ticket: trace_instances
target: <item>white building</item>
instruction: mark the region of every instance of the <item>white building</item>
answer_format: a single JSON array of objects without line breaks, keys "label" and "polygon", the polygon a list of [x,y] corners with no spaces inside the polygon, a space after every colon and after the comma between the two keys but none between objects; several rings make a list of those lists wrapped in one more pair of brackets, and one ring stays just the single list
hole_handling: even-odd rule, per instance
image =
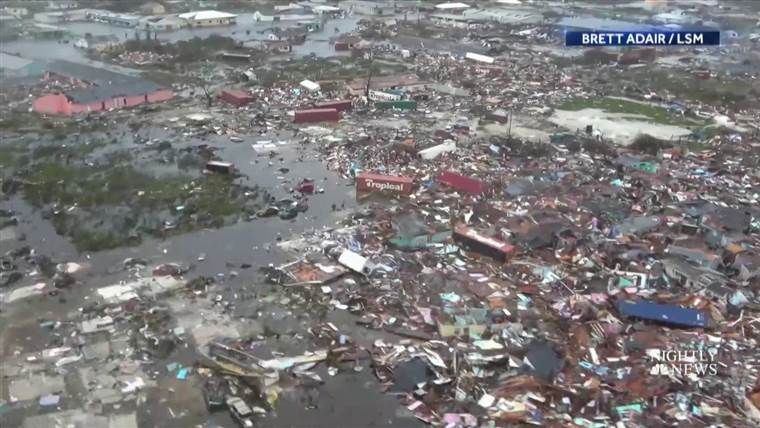
[{"label": "white building", "polygon": [[21,7],[7,7],[3,8],[3,10],[6,14],[14,16],[18,18],[21,18],[26,16],[30,14],[29,13],[28,9]]},{"label": "white building", "polygon": [[149,16],[142,18],[139,25],[140,27],[155,31],[171,31],[180,29],[188,25],[187,21],[179,18],[173,15],[161,15],[157,16]]},{"label": "white building", "polygon": [[178,15],[179,18],[187,22],[191,26],[208,26],[231,25],[235,24],[236,22],[237,15],[213,10],[206,10],[202,11],[190,12]]},{"label": "white building", "polygon": [[435,5],[435,9],[442,10],[448,12],[460,12],[470,7],[469,5],[459,2],[450,2],[446,3],[442,3]]},{"label": "white building", "polygon": [[48,1],[48,9],[57,10],[71,9],[75,9],[79,7],[78,1],[67,1],[57,0],[55,1]]}]

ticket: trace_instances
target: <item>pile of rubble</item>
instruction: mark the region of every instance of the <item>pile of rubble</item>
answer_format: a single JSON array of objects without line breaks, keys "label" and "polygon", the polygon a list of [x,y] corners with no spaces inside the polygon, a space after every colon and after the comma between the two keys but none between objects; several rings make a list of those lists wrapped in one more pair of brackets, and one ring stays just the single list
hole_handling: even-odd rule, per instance
[{"label": "pile of rubble", "polygon": [[[358,315],[360,325],[399,335],[397,341],[378,340],[369,348],[377,377],[422,421],[450,426],[480,426],[484,423],[574,424],[580,426],[691,424],[739,424],[760,417],[756,352],[760,303],[760,243],[759,176],[739,166],[740,158],[715,160],[713,152],[689,153],[669,149],[648,158],[609,146],[601,153],[571,152],[562,145],[543,157],[512,155],[509,140],[475,139],[430,152],[391,136],[377,140],[355,138],[330,146],[332,166],[357,183],[357,194],[391,193],[394,202],[375,203],[341,228],[280,245],[305,257],[274,270],[269,279],[287,288],[310,294],[309,300]],[[388,184],[383,186],[360,184],[364,179]]]},{"label": "pile of rubble", "polygon": [[117,56],[116,60],[119,64],[126,65],[141,66],[152,65],[171,62],[174,58],[174,56],[169,54],[163,54],[147,51],[144,52],[140,51],[124,51]]}]

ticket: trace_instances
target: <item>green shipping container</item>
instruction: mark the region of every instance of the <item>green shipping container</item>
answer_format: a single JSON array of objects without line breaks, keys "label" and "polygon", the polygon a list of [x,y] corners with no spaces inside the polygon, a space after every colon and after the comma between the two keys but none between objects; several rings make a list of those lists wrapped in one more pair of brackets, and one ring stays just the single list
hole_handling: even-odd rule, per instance
[{"label": "green shipping container", "polygon": [[416,110],[417,105],[416,101],[408,100],[400,100],[398,101],[386,101],[376,102],[375,106],[380,109],[388,109],[411,110]]},{"label": "green shipping container", "polygon": [[640,170],[649,173],[653,174],[657,173],[658,167],[656,164],[649,162],[639,162],[635,167]]},{"label": "green shipping container", "polygon": [[390,239],[390,243],[392,246],[401,250],[409,251],[413,251],[426,248],[431,244],[444,242],[451,237],[451,231],[445,231],[430,235],[423,235],[412,237],[397,237]]}]

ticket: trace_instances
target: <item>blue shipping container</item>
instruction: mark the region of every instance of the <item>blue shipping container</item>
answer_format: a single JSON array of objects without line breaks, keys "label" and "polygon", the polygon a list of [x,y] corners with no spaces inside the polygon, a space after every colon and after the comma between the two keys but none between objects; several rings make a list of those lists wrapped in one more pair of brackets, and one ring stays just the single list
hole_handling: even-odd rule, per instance
[{"label": "blue shipping container", "polygon": [[632,301],[619,301],[617,304],[618,311],[623,315],[677,326],[694,327],[708,327],[708,322],[706,314],[702,311],[677,306],[669,304],[661,304],[643,301],[636,302]]}]

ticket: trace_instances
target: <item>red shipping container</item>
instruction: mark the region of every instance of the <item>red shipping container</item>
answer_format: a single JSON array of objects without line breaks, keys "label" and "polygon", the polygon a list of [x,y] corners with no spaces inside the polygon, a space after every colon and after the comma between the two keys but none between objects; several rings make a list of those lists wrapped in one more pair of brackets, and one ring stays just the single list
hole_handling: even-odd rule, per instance
[{"label": "red shipping container", "polygon": [[327,109],[312,109],[295,111],[294,123],[312,123],[328,121],[337,121],[340,119],[341,115],[339,111],[333,108]]},{"label": "red shipping container", "polygon": [[517,251],[516,247],[499,240],[483,234],[475,230],[462,225],[455,226],[453,236],[454,240],[463,244],[473,251],[493,258],[500,261],[505,262],[509,260]]},{"label": "red shipping container", "polygon": [[360,173],[356,179],[356,188],[357,192],[364,192],[387,191],[402,194],[411,194],[414,189],[414,183],[412,178],[400,176],[393,176],[370,173]]},{"label": "red shipping container", "polygon": [[299,192],[307,194],[313,194],[315,190],[315,184],[313,180],[307,179],[305,179],[300,182],[296,188]]},{"label": "red shipping container", "polygon": [[222,90],[219,97],[223,100],[231,104],[238,106],[242,106],[251,103],[254,99],[252,95],[242,90],[238,90],[226,89],[227,90]]},{"label": "red shipping container", "polygon": [[438,182],[454,189],[474,194],[479,194],[483,192],[484,188],[484,184],[479,180],[468,177],[452,171],[444,171],[438,178]]},{"label": "red shipping container", "polygon": [[352,102],[349,100],[337,100],[335,101],[331,101],[315,104],[314,108],[323,109],[332,108],[338,110],[339,112],[350,111],[352,108]]},{"label": "red shipping container", "polygon": [[447,131],[439,129],[434,131],[433,136],[434,139],[439,140],[455,139],[453,134]]}]

